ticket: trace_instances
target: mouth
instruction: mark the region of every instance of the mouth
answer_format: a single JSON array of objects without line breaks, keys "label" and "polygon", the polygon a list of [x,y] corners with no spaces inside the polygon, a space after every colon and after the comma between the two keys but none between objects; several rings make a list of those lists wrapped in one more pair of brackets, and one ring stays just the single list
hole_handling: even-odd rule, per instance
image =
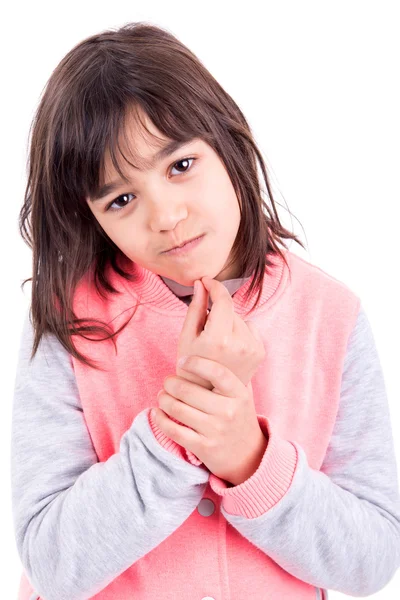
[{"label": "mouth", "polygon": [[190,239],[185,242],[179,246],[175,246],[175,247],[168,250],[162,252],[162,254],[180,254],[190,250],[196,246],[202,240],[205,235],[206,234],[202,234],[202,235]]}]

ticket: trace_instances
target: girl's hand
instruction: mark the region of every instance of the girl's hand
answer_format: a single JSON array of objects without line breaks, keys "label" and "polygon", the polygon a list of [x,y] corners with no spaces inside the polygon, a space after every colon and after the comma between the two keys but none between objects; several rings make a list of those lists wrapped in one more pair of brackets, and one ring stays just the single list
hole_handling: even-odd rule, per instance
[{"label": "girl's hand", "polygon": [[[159,391],[158,400],[160,408],[154,410],[154,418],[159,428],[171,439],[191,452],[215,475],[237,486],[254,474],[260,464],[269,442],[260,427],[254,405],[251,382],[246,386],[226,367],[212,360],[197,356],[190,356],[184,366],[187,371],[211,383],[213,391],[176,376],[168,376],[164,381],[164,389]],[[168,417],[176,419],[178,423]]]},{"label": "girl's hand", "polygon": [[[199,287],[189,306],[185,320],[178,343],[177,359],[183,356],[200,356],[217,362],[226,367],[246,386],[250,381],[265,356],[265,350],[264,345],[255,325],[250,321],[244,321],[235,312],[232,298],[229,292],[221,282],[204,276],[201,280],[197,280]],[[197,375],[181,369],[177,363],[176,374],[210,390],[214,387],[209,382]],[[209,291],[213,304],[207,317],[208,297]]]}]

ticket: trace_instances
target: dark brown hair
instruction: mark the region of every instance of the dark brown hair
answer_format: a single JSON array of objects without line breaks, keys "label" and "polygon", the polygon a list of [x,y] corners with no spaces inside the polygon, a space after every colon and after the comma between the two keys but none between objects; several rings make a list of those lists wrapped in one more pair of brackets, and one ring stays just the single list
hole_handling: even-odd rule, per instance
[{"label": "dark brown hair", "polygon": [[[142,110],[162,133],[169,138],[185,142],[195,138],[202,138],[222,159],[239,200],[241,220],[237,236],[231,251],[231,262],[240,264],[242,276],[253,274],[246,300],[257,287],[259,291],[253,310],[259,302],[266,266],[272,266],[267,254],[278,254],[287,262],[278,244],[288,247],[281,239],[292,239],[305,248],[297,237],[281,225],[274,202],[266,167],[243,113],[196,56],[166,29],[144,22],[135,22],[91,36],[73,47],[57,66],[48,81],[33,120],[28,161],[28,180],[19,219],[20,234],[33,251],[33,277],[22,282],[32,281],[31,319],[35,332],[31,359],[35,355],[42,335],[53,332],[72,356],[93,368],[98,368],[73,346],[72,336],[93,332],[107,333],[108,324],[91,318],[105,327],[77,325],[90,319],[77,318],[73,310],[73,294],[81,278],[91,273],[95,287],[101,296],[118,293],[107,278],[105,271],[108,265],[123,278],[133,282],[134,276],[123,269],[118,259],[125,256],[101,228],[87,204],[87,198],[95,196],[103,182],[105,153],[109,152],[116,170],[122,174],[114,153],[119,133],[123,132],[126,117]],[[263,199],[257,172],[257,159],[266,183],[272,210]],[[130,318],[120,329],[98,340],[112,339],[129,323]]]}]

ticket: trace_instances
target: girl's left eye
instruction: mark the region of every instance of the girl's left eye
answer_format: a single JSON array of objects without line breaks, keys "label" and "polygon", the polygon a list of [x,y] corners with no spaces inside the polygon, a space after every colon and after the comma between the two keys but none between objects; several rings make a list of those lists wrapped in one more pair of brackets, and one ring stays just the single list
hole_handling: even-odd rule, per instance
[{"label": "girl's left eye", "polygon": [[[111,208],[113,204],[119,202],[123,198],[130,196],[135,196],[129,193],[126,193],[121,195],[108,204],[105,211],[116,212],[123,210],[130,202],[126,203],[126,204],[119,208]],[[186,163],[190,161],[194,162],[198,158],[192,157],[185,157],[173,163],[172,168],[173,168],[180,163]],[[190,170],[192,163],[190,163],[190,166],[186,168],[186,166],[184,171],[179,174],[183,175]]]}]

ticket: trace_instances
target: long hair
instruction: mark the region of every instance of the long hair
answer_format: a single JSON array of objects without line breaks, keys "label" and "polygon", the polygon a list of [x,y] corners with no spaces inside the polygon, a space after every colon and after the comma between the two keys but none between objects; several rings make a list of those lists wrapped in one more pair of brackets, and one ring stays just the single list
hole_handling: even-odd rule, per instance
[{"label": "long hair", "polygon": [[[103,183],[105,155],[108,151],[116,170],[123,175],[115,155],[119,134],[123,133],[128,112],[139,120],[139,108],[166,137],[183,142],[199,137],[212,147],[222,160],[238,197],[241,216],[238,232],[231,251],[231,263],[239,264],[242,274],[253,274],[246,298],[259,289],[252,311],[259,303],[266,266],[271,266],[268,255],[279,254],[289,268],[279,244],[287,248],[283,239],[293,239],[304,248],[303,242],[281,225],[273,198],[266,167],[246,119],[238,106],[193,53],[166,29],[143,22],[135,22],[88,37],[71,49],[56,67],[46,85],[32,122],[28,164],[28,179],[19,219],[20,234],[33,251],[33,276],[22,283],[32,281],[31,319],[35,333],[31,359],[35,356],[42,334],[53,333],[71,355],[88,366],[98,368],[74,347],[72,335],[86,337],[85,333],[104,333],[106,337],[93,341],[112,340],[129,323],[130,319],[115,332],[104,322],[92,319],[101,325],[82,325],[90,319],[78,318],[73,309],[74,292],[81,279],[91,273],[95,287],[103,298],[120,292],[113,287],[106,272],[108,266],[128,281],[134,281],[134,275],[124,270],[119,261],[124,255],[103,230],[89,208],[86,198],[94,197]],[[265,180],[271,206],[263,200],[257,169],[257,160]]]}]

